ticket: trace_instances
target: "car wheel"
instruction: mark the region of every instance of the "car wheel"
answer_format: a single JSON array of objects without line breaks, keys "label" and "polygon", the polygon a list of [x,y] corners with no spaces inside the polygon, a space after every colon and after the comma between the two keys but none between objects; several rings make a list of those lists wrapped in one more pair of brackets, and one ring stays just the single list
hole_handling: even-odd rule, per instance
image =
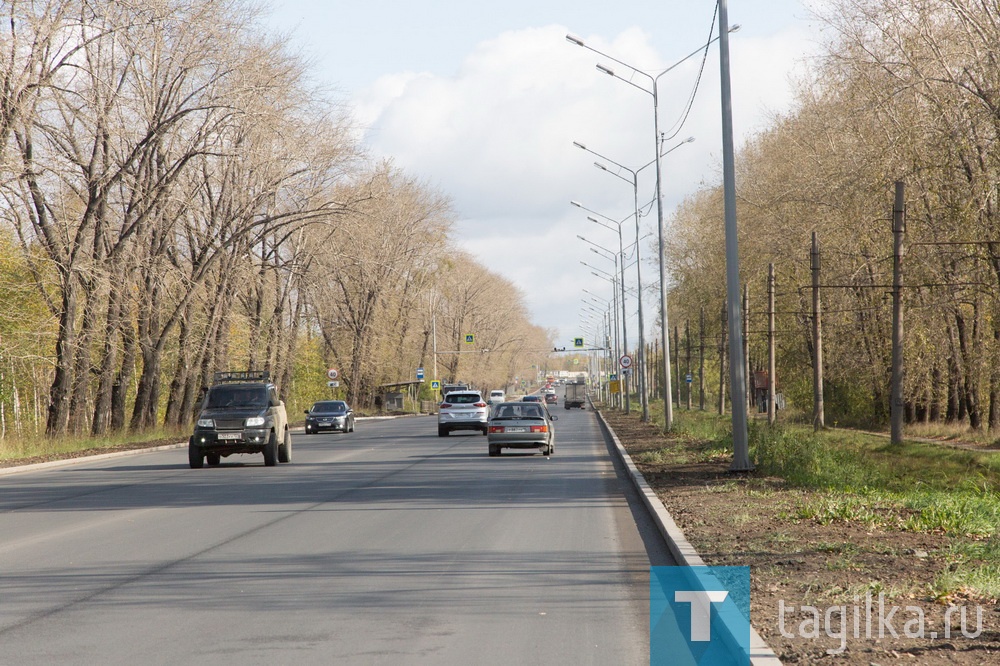
[{"label": "car wheel", "polygon": [[355,430],[355,423],[352,419],[349,432],[353,433]]},{"label": "car wheel", "polygon": [[264,462],[265,466],[274,466],[277,464],[278,452],[278,447],[276,434],[272,431],[271,432],[268,441],[263,451]]},{"label": "car wheel", "polygon": [[206,458],[208,466],[216,466],[220,464],[221,460],[221,454],[216,452],[217,453],[210,453],[212,452],[206,454]]},{"label": "car wheel", "polygon": [[565,407],[565,408],[567,411],[571,409],[570,405],[566,404]]},{"label": "car wheel", "polygon": [[292,444],[290,432],[286,429],[283,443],[278,450],[278,461],[282,463],[287,463],[291,462],[292,448]]},{"label": "car wheel", "polygon": [[554,455],[555,449],[555,448],[554,444],[550,444],[548,448],[548,455],[550,456]]},{"label": "car wheel", "polygon": [[200,448],[195,445],[192,438],[189,439],[189,466],[194,469],[201,469],[204,465],[204,455],[201,451]]},{"label": "car wheel", "polygon": [[449,432],[447,428],[443,426],[439,426],[438,429],[438,436],[440,437],[444,437],[448,436]]},{"label": "car wheel", "polygon": [[481,432],[483,436],[487,436],[488,434],[488,426],[483,428],[482,428]]},{"label": "car wheel", "polygon": [[489,445],[488,450],[489,448],[489,457],[496,457],[500,455],[500,447],[496,445]]}]

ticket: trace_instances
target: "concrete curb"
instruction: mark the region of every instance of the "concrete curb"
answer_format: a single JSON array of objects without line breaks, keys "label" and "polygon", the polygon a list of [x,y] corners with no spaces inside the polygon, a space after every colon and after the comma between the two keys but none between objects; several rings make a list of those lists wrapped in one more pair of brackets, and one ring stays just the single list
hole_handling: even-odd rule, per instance
[{"label": "concrete curb", "polygon": [[13,466],[0,468],[0,476],[12,475],[18,473],[51,469],[96,461],[133,456],[150,452],[173,450],[187,447],[189,443],[185,441],[179,443],[154,447],[130,449],[102,454],[90,455],[84,455],[52,461]]},{"label": "concrete curb", "polygon": [[[594,409],[603,429],[612,439],[620,459],[625,466],[632,481],[676,561],[682,566],[707,566],[688,541],[663,504],[642,475],[621,443],[613,429],[607,423],[599,410]],[[750,654],[752,666],[781,666],[781,661],[751,625],[750,646]]]},{"label": "concrete curb", "polygon": [[[0,467],[0,477],[19,473],[52,469],[91,462],[138,455],[145,453],[181,449],[188,446],[188,442],[184,441],[174,444],[124,450],[102,454],[86,455],[86,454],[58,460],[5,467]],[[384,420],[402,418],[402,415],[392,415],[393,416],[358,417],[356,421],[377,420]],[[304,433],[304,426],[290,427],[292,433]]]}]

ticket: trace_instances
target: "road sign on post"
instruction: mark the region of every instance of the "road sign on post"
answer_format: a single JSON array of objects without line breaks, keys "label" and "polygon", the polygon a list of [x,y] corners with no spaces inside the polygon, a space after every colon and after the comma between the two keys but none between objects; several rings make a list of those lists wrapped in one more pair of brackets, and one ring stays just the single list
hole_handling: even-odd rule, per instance
[{"label": "road sign on post", "polygon": [[327,382],[328,387],[333,388],[338,388],[340,385],[339,381],[334,381],[332,380]]},{"label": "road sign on post", "polygon": [[424,378],[424,368],[421,367],[416,369],[416,378],[419,380],[423,380]]},{"label": "road sign on post", "polygon": [[585,347],[584,346],[584,338],[582,337],[578,337],[574,339],[574,347],[579,348]]},{"label": "road sign on post", "polygon": [[622,356],[619,360],[620,366],[624,369],[629,369],[632,365],[632,357],[626,354]]},{"label": "road sign on post", "polygon": [[475,338],[474,334],[467,334],[463,337],[465,337],[465,343],[468,344],[474,344],[475,340]]},{"label": "road sign on post", "polygon": [[436,380],[432,380],[431,383],[431,389],[434,390],[440,390],[441,386],[440,381]]},{"label": "road sign on post", "polygon": [[328,379],[332,380],[336,380],[339,376],[339,371],[335,368],[328,368],[327,375]]}]

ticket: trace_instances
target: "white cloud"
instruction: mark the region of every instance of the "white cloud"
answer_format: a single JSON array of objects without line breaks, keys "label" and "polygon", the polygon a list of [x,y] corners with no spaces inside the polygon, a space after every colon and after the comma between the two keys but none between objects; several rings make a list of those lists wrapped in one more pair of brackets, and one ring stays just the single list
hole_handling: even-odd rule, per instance
[{"label": "white cloud", "polygon": [[[482,262],[524,288],[536,325],[557,328],[563,342],[579,333],[580,287],[610,295],[610,285],[594,277],[578,261],[595,257],[575,235],[579,234],[617,250],[617,236],[585,220],[586,214],[568,205],[571,198],[618,220],[632,212],[632,186],[593,167],[594,157],[572,146],[573,140],[635,169],[653,158],[652,96],[594,70],[599,61],[627,76],[627,70],[565,40],[566,27],[554,25],[504,33],[477,46],[450,77],[406,72],[382,77],[356,100],[359,119],[370,127],[365,140],[376,154],[391,155],[398,165],[450,194],[460,217],[456,239]],[[766,37],[732,37],[734,117],[738,146],[743,135],[762,129],[770,112],[786,110],[792,101],[788,77],[799,58],[811,48],[804,33],[791,28]],[[715,47],[710,50],[694,108],[673,143],[693,134],[698,140],[663,159],[666,212],[704,181],[716,183],[721,151],[718,55]],[[639,66],[664,67],[693,49],[676,54],[657,53],[645,31],[629,28],[608,41],[583,35],[592,47]],[[702,62],[696,56],[662,78],[659,91],[661,130],[668,131],[682,113]],[[653,168],[648,168],[640,179],[640,203],[653,198]],[[655,229],[655,208],[643,223],[643,233]],[[642,267],[646,284],[654,282],[656,271],[651,265]],[[650,298],[646,313],[655,313],[655,302]],[[629,222],[623,229],[634,238],[634,228]],[[644,86],[648,83],[639,76],[634,83]],[[646,314],[647,328],[655,316]]]}]

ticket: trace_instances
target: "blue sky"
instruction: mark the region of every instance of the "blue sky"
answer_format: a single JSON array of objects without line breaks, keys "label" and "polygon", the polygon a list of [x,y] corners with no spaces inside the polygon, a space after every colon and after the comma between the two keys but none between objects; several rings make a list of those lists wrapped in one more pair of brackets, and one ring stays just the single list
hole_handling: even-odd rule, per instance
[{"label": "blue sky", "polygon": [[[523,289],[534,323],[554,330],[556,344],[566,344],[581,333],[582,288],[610,298],[611,285],[594,275],[580,260],[613,270],[613,264],[594,253],[577,235],[617,252],[618,235],[585,219],[589,214],[569,204],[572,199],[614,220],[625,220],[633,210],[633,186],[594,167],[595,157],[573,146],[574,140],[632,169],[645,164],[653,158],[652,96],[595,70],[598,63],[625,69],[565,40],[567,32],[579,36],[596,49],[644,70],[658,73],[707,42],[715,4],[710,0],[662,1],[522,0],[488,3],[452,0],[333,2],[318,0],[274,0],[268,23],[308,59],[312,78],[353,109],[365,143],[374,156],[392,157],[396,164],[452,198],[458,218],[455,242]],[[789,111],[792,83],[816,51],[820,35],[808,9],[798,0],[730,0],[728,18],[742,29],[731,36],[734,121],[737,145],[764,126],[772,114]],[[690,59],[660,79],[660,131],[676,135],[667,146],[693,135],[695,139],[664,158],[664,203],[667,213],[702,184],[719,182],[721,154],[718,47],[709,50],[694,107],[683,127],[675,127],[698,79],[701,57]],[[647,337],[655,318],[657,267],[647,262],[656,234],[640,245]],[[640,175],[640,203],[653,199],[652,168]],[[640,237],[656,231],[655,209],[641,220]],[[636,238],[634,222],[623,225],[626,246]],[[629,323],[631,341],[638,339],[633,300]],[[631,267],[625,279],[634,288],[636,269]]]}]

